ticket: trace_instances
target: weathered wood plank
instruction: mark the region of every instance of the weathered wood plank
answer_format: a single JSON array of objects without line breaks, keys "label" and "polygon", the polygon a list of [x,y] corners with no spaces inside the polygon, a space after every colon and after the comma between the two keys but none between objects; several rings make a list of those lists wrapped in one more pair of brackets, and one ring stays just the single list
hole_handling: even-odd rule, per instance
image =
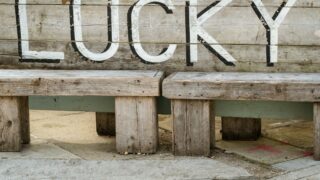
[{"label": "weathered wood plank", "polygon": [[1,96],[18,96],[39,95],[52,96],[50,95],[71,96],[71,95],[84,96],[159,96],[160,94],[159,86],[163,73],[158,71],[101,71],[97,70],[93,71],[80,71],[74,70],[70,71],[64,70],[57,70],[53,71],[47,70],[0,70],[0,83],[1,87],[0,92]]},{"label": "weathered wood plank", "polygon": [[[318,57],[320,50],[320,46],[278,46],[278,63],[275,63],[273,67],[267,67],[266,62],[266,45],[224,45],[223,46],[237,61],[234,66],[227,66],[212,53],[206,49],[203,45],[198,45],[198,55],[199,61],[195,63],[192,69],[200,68],[204,70],[210,67],[212,72],[217,69],[212,66],[218,66],[225,69],[233,69],[240,68],[241,70],[252,71],[257,70],[252,68],[252,66],[262,64],[264,69],[268,69],[272,71],[291,71],[291,67],[284,70],[279,69],[282,65],[287,64],[298,65],[302,69],[309,70],[308,65],[319,72],[320,68],[317,64],[320,64],[320,60]],[[80,56],[79,53],[73,50],[71,43],[58,42],[54,41],[47,42],[39,41],[30,42],[30,47],[35,50],[41,50],[65,52],[65,59],[60,61],[60,62],[48,64],[42,63],[27,63],[29,67],[30,65],[43,67],[48,66],[54,66],[61,69],[76,68],[94,68],[98,67],[107,69],[106,66],[112,66],[125,67],[129,63],[135,63],[134,67],[142,69],[151,68],[158,69],[153,66],[158,66],[162,67],[165,65],[170,67],[164,67],[167,69],[172,68],[176,68],[180,66],[185,67],[186,65],[186,44],[178,44],[174,55],[168,61],[161,63],[147,66],[138,58],[132,53],[128,43],[120,43],[119,53],[115,54],[112,58],[103,62],[99,63],[94,62]],[[8,41],[0,40],[0,59],[3,59],[0,63],[8,65],[13,64],[18,67],[24,66],[24,63],[19,62],[18,43],[17,41]],[[151,54],[158,54],[169,45],[162,43],[142,43],[146,51]],[[87,44],[89,49],[93,51],[100,51],[104,49],[107,43],[96,43],[88,42]],[[4,57],[7,56],[11,56],[10,60],[4,61],[10,57]],[[242,66],[243,63],[248,63],[248,65]],[[209,64],[211,66],[205,66]]]},{"label": "weathered wood plank", "polygon": [[[23,63],[19,62],[18,51],[18,43],[13,43],[9,45],[8,43],[2,44],[0,40],[0,47],[0,54],[14,54],[16,56],[0,55],[0,68],[9,68],[13,69],[18,68],[31,69],[29,68],[71,69],[109,69],[117,70],[119,69],[134,70],[138,69],[143,70],[147,69],[152,70],[163,70],[169,73],[179,71],[224,71],[233,72],[237,71],[272,72],[320,72],[319,59],[320,48],[307,46],[305,47],[295,46],[285,47],[279,47],[279,62],[272,67],[266,66],[266,61],[265,46],[260,46],[258,47],[245,45],[233,46],[223,46],[239,61],[233,66],[227,66],[213,54],[207,50],[203,46],[199,46],[199,62],[196,63],[191,67],[186,66],[186,47],[183,45],[179,45],[173,58],[163,63],[148,65],[144,63],[132,54],[130,47],[126,44],[121,44],[119,51],[113,58],[102,63],[96,63],[81,57],[78,53],[71,50],[72,48],[71,44],[59,45],[55,43],[35,44],[31,43],[32,48],[44,50],[53,50],[57,47],[65,47],[65,50],[60,50],[66,52],[65,59],[58,63]],[[157,54],[168,45],[162,44],[146,44],[145,47],[146,51],[152,54]],[[98,51],[105,48],[105,43],[98,45],[96,44],[89,48]],[[6,46],[13,47],[8,49]]]},{"label": "weathered wood plank", "polygon": [[222,117],[222,139],[225,140],[241,140],[245,141],[252,140],[257,140],[261,135],[261,119],[259,118],[247,118],[227,117]]},{"label": "weathered wood plank", "polygon": [[320,103],[314,103],[314,159],[316,160],[320,160]]},{"label": "weathered wood plank", "polygon": [[136,113],[137,106],[135,98],[127,98],[121,97],[115,99],[116,121],[116,147],[118,152],[123,154],[130,153],[138,153],[140,149],[139,143],[139,139],[138,122],[138,117]]},{"label": "weathered wood plank", "polygon": [[[209,111],[210,127],[210,149],[213,150],[215,149],[216,139],[216,131],[215,133],[216,127],[216,123],[215,119],[216,117],[216,113],[214,105],[214,101],[210,101],[209,107],[210,105],[210,107],[205,110],[208,110]],[[209,113],[205,112],[203,113],[207,114]]]},{"label": "weathered wood plank", "polygon": [[198,72],[188,73],[179,72],[172,75],[163,81],[163,95],[170,99],[212,99],[235,100],[260,100],[283,101],[291,101],[314,102],[320,100],[320,73],[196,73]]},{"label": "weathered wood plank", "polygon": [[172,100],[173,131],[173,153],[176,155],[206,156],[209,156],[211,147],[210,146],[214,145],[214,140],[210,138],[214,138],[214,132],[211,132],[213,127],[210,123],[214,123],[214,117],[211,117],[211,101],[193,100]]},{"label": "weathered wood plank", "polygon": [[20,102],[19,97],[0,97],[0,135],[1,133],[0,140],[0,151],[3,152],[15,152],[20,151],[21,147],[21,131],[20,126],[21,128],[20,110],[19,112]]},{"label": "weathered wood plank", "polygon": [[[70,4],[70,0],[66,0],[66,3],[63,3],[63,0],[49,0],[44,3],[43,1],[39,0],[27,0],[26,4],[33,4],[44,5],[42,4],[49,5],[63,5],[67,6]],[[296,6],[301,7],[319,7],[320,3],[316,0],[298,0],[295,5]],[[108,4],[108,1],[102,0],[82,0],[82,4],[85,5],[104,5]],[[235,1],[231,2],[230,6],[249,6],[251,2],[251,0],[233,0]],[[272,7],[280,5],[283,1],[284,0],[269,0],[263,3],[268,7]],[[118,5],[131,5],[137,1],[131,0],[120,0]],[[16,4],[16,0],[0,0],[0,4],[5,4],[12,5]],[[212,1],[202,0],[198,0],[199,7],[200,6],[207,6],[207,5],[212,3]],[[185,5],[186,0],[172,0],[173,4],[177,6],[181,5]]]},{"label": "weathered wood plank", "polygon": [[156,101],[154,97],[116,97],[116,143],[117,151],[122,154],[131,153],[155,153],[157,149],[158,145],[158,125],[156,107]]},{"label": "weathered wood plank", "polygon": [[[246,7],[225,7],[223,10],[207,20],[203,26],[205,30],[215,38],[219,44],[267,44],[266,31],[261,22],[252,9],[250,5]],[[160,6],[145,6],[141,12],[139,31],[142,43],[150,42],[153,43],[169,43],[186,44],[185,6],[176,7],[173,14],[166,14]],[[70,28],[71,30],[69,7],[60,5],[27,5],[29,21],[29,41],[54,41],[71,42]],[[292,8],[279,28],[279,45],[320,45],[318,40],[320,24],[317,18],[320,14],[320,8]],[[94,42],[104,42],[108,41],[107,6],[85,6],[81,9],[82,15],[82,28],[85,41]],[[0,5],[0,10],[2,13],[2,27],[0,30],[0,39],[7,40],[17,40],[17,27],[15,13],[15,7],[11,5]],[[120,37],[119,42],[128,42],[128,23],[126,19],[130,6],[119,6],[119,17],[123,19],[119,22],[120,30]],[[278,8],[271,8],[270,12],[275,12]],[[171,33],[174,28],[176,33]],[[199,7],[199,12],[203,9]]]},{"label": "weathered wood plank", "polygon": [[[15,1],[4,1],[0,3],[0,19],[1,23],[0,34],[0,68],[40,68],[79,69],[161,69],[170,72],[185,70],[196,71],[231,71],[314,72],[320,72],[319,46],[320,26],[318,19],[320,15],[319,1],[313,0],[298,0],[291,8],[289,13],[279,27],[279,44],[278,63],[273,67],[266,67],[266,45],[268,41],[266,37],[266,31],[250,4],[251,0],[236,0],[206,21],[203,25],[204,29],[237,60],[236,67],[229,67],[224,64],[211,52],[198,42],[199,49],[198,56],[199,62],[195,63],[193,67],[186,67],[186,45],[186,33],[185,12],[186,0],[173,0],[175,7],[173,14],[167,14],[159,5],[150,5],[143,7],[140,16],[139,30],[141,44],[149,54],[158,54],[171,43],[179,45],[173,57],[165,63],[148,65],[141,62],[131,51],[129,46],[131,42],[128,37],[128,22],[127,17],[129,7],[137,1],[129,0],[120,0],[119,6],[120,28],[120,47],[117,54],[104,62],[98,64],[83,57],[72,47],[69,4],[65,5],[59,0],[52,0],[44,2],[40,0],[26,0],[27,12],[29,26],[30,50],[39,51],[65,52],[65,58],[59,63],[54,64],[40,63],[22,63],[18,61],[19,57],[17,27],[24,27],[23,25],[17,26],[16,19]],[[106,5],[109,1],[99,0],[83,0],[81,8],[83,37],[86,47],[93,52],[101,52],[109,41],[108,36],[107,18],[108,14]],[[279,0],[262,1],[272,15],[283,1]],[[198,0],[198,13],[212,3],[212,1]]]},{"label": "weathered wood plank", "polygon": [[136,112],[137,110],[138,123],[139,141],[139,145],[141,149],[140,151],[143,153],[154,153],[157,151],[159,143],[158,130],[158,117],[156,105],[156,101],[155,97],[137,97],[136,99],[137,107]]},{"label": "weathered wood plank", "polygon": [[28,97],[19,97],[19,105],[20,116],[21,136],[21,140],[22,144],[29,144],[31,139],[30,136],[30,124],[29,107],[29,102]]},{"label": "weathered wood plank", "polygon": [[281,62],[277,63],[274,67],[270,67],[266,66],[265,60],[258,62],[253,62],[247,61],[241,62],[237,62],[235,66],[227,66],[211,54],[212,59],[211,59],[203,60],[201,59],[198,63],[191,67],[186,65],[186,61],[183,59],[172,59],[166,62],[158,64],[154,64],[150,65],[142,62],[135,57],[128,59],[131,54],[127,53],[124,58],[115,59],[101,63],[97,63],[84,59],[79,58],[77,61],[75,57],[65,60],[58,63],[32,63],[28,62],[24,63],[19,62],[20,58],[16,56],[0,55],[0,69],[17,69],[15,68],[23,69],[50,69],[54,70],[61,69],[67,69],[96,70],[96,69],[115,70],[165,70],[167,74],[180,71],[188,72],[192,72],[196,71],[201,72],[242,72],[246,71],[253,72],[280,72],[295,73],[299,72],[304,73],[316,73],[320,72],[320,67],[318,64],[308,60],[303,62]]},{"label": "weathered wood plank", "polygon": [[110,113],[96,112],[96,130],[98,134],[98,135],[103,136],[115,136],[116,132],[114,131],[116,130],[115,123],[115,113]]}]

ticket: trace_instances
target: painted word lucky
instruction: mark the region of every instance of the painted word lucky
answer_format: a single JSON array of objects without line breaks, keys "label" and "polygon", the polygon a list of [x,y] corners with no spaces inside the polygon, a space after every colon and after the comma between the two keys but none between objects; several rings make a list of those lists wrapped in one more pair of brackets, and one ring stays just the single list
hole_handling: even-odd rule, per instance
[{"label": "painted word lucky", "polygon": [[[190,65],[198,61],[198,41],[218,57],[223,62],[227,65],[234,65],[236,59],[220,45],[217,40],[201,26],[210,18],[234,0],[219,0],[214,2],[202,11],[198,13],[197,8],[198,0],[186,0],[186,54],[187,64]],[[108,27],[111,27],[108,34],[109,42],[105,51],[98,53],[93,52],[88,49],[83,42],[81,15],[81,0],[73,0],[70,5],[72,37],[73,47],[83,56],[93,61],[104,61],[109,59],[117,53],[119,46],[119,0],[110,0],[108,7]],[[159,63],[169,60],[175,52],[178,44],[170,44],[158,55],[149,55],[143,48],[140,40],[139,29],[139,14],[143,7],[148,4],[155,4],[161,6],[167,14],[172,14],[175,8],[171,0],[140,0],[131,6],[128,13],[128,31],[129,40],[132,52],[144,62]],[[267,47],[267,64],[270,65],[277,62],[278,58],[278,29],[296,0],[288,0],[282,3],[274,14],[270,15],[261,0],[252,0],[251,6],[258,17],[261,21],[266,30],[268,44]],[[41,62],[41,60],[64,60],[64,52],[32,51],[29,46],[29,41],[27,17],[27,0],[18,0],[17,10],[18,33],[20,42],[19,49],[21,58],[25,60],[37,60]]]}]

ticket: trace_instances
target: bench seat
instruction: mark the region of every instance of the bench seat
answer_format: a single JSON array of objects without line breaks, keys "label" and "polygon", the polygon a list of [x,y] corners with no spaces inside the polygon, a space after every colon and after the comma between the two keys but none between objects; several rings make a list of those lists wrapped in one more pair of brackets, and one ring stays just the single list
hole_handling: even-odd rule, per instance
[{"label": "bench seat", "polygon": [[164,80],[163,87],[163,95],[168,98],[173,99],[199,99],[232,100],[259,100],[286,101],[311,102],[320,101],[320,73],[267,73],[222,73],[212,72],[214,73],[188,72],[181,72],[173,74]]},{"label": "bench seat", "polygon": [[116,144],[118,153],[155,153],[158,145],[156,101],[156,96],[160,96],[160,84],[163,77],[163,73],[159,71],[135,71],[113,70],[0,70],[0,127],[2,130],[2,135],[0,141],[0,151],[20,151],[21,147],[21,143],[30,143],[28,96],[115,96],[116,120]]},{"label": "bench seat", "polygon": [[214,147],[214,113],[211,107],[211,100],[254,100],[277,101],[314,102],[314,124],[315,132],[314,155],[315,159],[320,159],[320,73],[264,73],[212,72],[208,73],[202,72],[179,72],[171,75],[164,80],[162,90],[164,97],[172,100],[172,112],[174,121],[173,150],[176,155],[210,155],[210,147]]},{"label": "bench seat", "polygon": [[0,70],[0,92],[1,96],[28,96],[32,95],[45,96],[118,96],[160,96],[160,91],[159,86],[163,73],[158,71],[123,71],[101,70]]}]

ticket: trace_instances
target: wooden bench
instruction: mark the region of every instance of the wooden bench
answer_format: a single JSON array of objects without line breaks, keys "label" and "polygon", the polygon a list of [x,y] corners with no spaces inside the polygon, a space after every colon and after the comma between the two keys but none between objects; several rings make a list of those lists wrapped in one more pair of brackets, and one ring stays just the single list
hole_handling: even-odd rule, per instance
[{"label": "wooden bench", "polygon": [[21,147],[21,143],[30,143],[28,96],[115,96],[116,122],[116,146],[119,153],[155,153],[158,145],[158,130],[156,106],[156,101],[155,97],[160,95],[160,84],[162,79],[163,73],[158,71],[121,71],[99,70],[0,70],[0,129],[1,133],[0,140],[0,151],[20,151]]},{"label": "wooden bench", "polygon": [[214,115],[210,100],[257,100],[280,101],[314,102],[314,158],[320,160],[320,73],[250,73],[223,73],[179,72],[171,75],[163,81],[163,96],[172,100],[173,129],[173,152],[177,155],[210,155],[210,147],[214,147],[215,138],[214,137]]}]

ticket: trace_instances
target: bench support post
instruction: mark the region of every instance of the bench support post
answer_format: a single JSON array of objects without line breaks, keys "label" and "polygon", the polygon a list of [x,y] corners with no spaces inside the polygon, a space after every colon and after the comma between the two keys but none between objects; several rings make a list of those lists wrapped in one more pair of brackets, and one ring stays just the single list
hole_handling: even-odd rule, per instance
[{"label": "bench support post", "polygon": [[20,102],[21,102],[19,97],[0,97],[0,151],[3,152],[17,152],[21,150],[21,120],[19,108],[20,108]]},{"label": "bench support post", "polygon": [[125,153],[140,153],[144,154],[155,153],[157,149],[158,145],[158,121],[156,107],[156,101],[155,97],[116,97],[115,101],[116,115],[116,145],[118,153],[122,154]]},{"label": "bench support post", "polygon": [[215,121],[212,108],[211,107],[211,102],[206,100],[172,100],[172,104],[173,128],[173,154],[178,155],[187,156],[185,155],[194,156],[210,156],[210,149],[214,148],[215,142],[215,133],[214,135]]},{"label": "bench support post", "polygon": [[28,97],[19,97],[20,99],[20,108],[19,106],[20,111],[21,135],[21,143],[24,144],[30,144],[30,133],[29,110],[29,104]]},{"label": "bench support post", "polygon": [[114,113],[96,112],[96,130],[99,136],[115,136],[115,113]]},{"label": "bench support post", "polygon": [[314,103],[314,159],[316,160],[320,160],[320,103],[318,102],[319,103]]},{"label": "bench support post", "polygon": [[233,140],[231,141],[238,140],[246,140],[244,141],[253,140],[257,140],[261,135],[261,119],[259,118],[247,118],[227,117],[222,117],[222,139],[225,140]]}]

